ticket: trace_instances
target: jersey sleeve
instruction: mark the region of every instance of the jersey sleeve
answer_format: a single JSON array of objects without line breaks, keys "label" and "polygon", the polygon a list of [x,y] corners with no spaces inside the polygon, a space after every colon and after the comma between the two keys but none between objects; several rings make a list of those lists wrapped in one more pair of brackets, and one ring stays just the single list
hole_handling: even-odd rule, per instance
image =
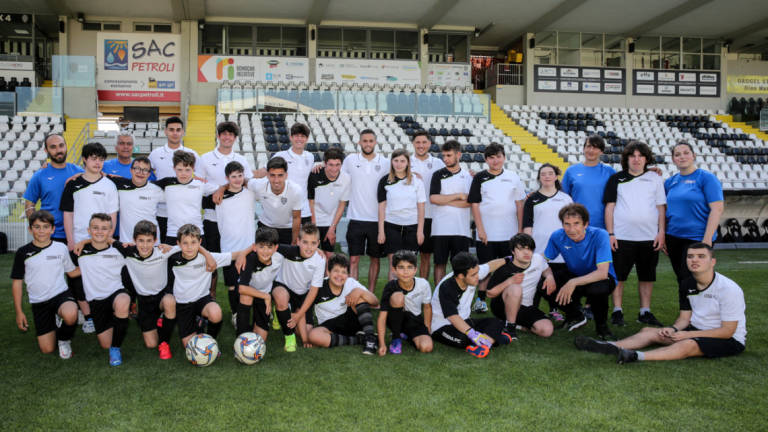
[{"label": "jersey sleeve", "polygon": [[238,281],[239,285],[249,285],[252,275],[255,263],[257,256],[255,252],[251,252],[246,255],[246,262],[243,270],[239,273],[239,277]]},{"label": "jersey sleeve", "polygon": [[219,188],[219,186],[213,183],[203,183],[202,190],[203,188],[203,195],[210,195],[216,192]]},{"label": "jersey sleeve", "polygon": [[472,179],[469,192],[467,199],[467,203],[478,203],[482,202],[482,197],[481,190],[482,182],[479,175],[475,175]]},{"label": "jersey sleeve", "polygon": [[68,181],[65,186],[61,196],[60,206],[59,210],[66,212],[74,212],[74,181]]},{"label": "jersey sleeve", "polygon": [[39,200],[40,196],[40,181],[41,175],[39,174],[33,176],[30,180],[24,194],[23,198],[28,201],[35,203]]},{"label": "jersey sleeve", "polygon": [[426,201],[426,195],[424,186],[423,182],[418,179],[419,178],[414,177],[412,181],[413,181],[416,186],[417,196],[417,203],[425,203]]},{"label": "jersey sleeve", "polygon": [[505,265],[496,270],[491,276],[490,280],[487,286],[489,290],[492,289],[503,282],[511,276],[510,272],[507,266]]},{"label": "jersey sleeve", "polygon": [[129,248],[125,247],[124,247],[120,241],[114,241],[111,246],[121,254],[123,258],[127,257],[129,253]]},{"label": "jersey sleeve", "polygon": [[618,176],[614,173],[608,180],[605,187],[603,197],[603,204],[611,203],[615,203],[617,200]]},{"label": "jersey sleeve", "polygon": [[387,199],[386,183],[387,183],[388,176],[384,176],[379,180],[377,188],[377,202],[380,203],[386,201]]},{"label": "jersey sleeve", "polygon": [[554,234],[558,232],[556,230],[550,237],[547,244],[546,248],[544,252],[544,257],[548,260],[552,260],[558,257],[561,253],[560,249],[555,240],[555,236]]},{"label": "jersey sleeve", "polygon": [[720,306],[721,321],[738,321],[744,316],[745,308],[745,303],[743,293],[737,286],[733,285],[728,287],[730,289],[724,291],[719,298]]},{"label": "jersey sleeve", "polygon": [[690,311],[692,310],[688,296],[688,292],[692,284],[694,289],[696,289],[695,285],[696,283],[694,279],[691,277],[681,282],[678,292],[679,307],[680,311]]},{"label": "jersey sleeve", "polygon": [[521,201],[526,199],[526,190],[520,178],[518,177],[516,184],[514,199],[517,201]]},{"label": "jersey sleeve", "polygon": [[303,191],[301,187],[294,183],[293,183],[291,188],[293,197],[292,196],[293,203],[291,207],[293,211],[298,211],[302,210],[303,204]]},{"label": "jersey sleeve", "polygon": [[257,189],[263,185],[265,181],[269,181],[265,178],[253,178],[249,180],[248,180],[246,184],[247,188],[255,193]]},{"label": "jersey sleeve", "polygon": [[563,178],[561,184],[562,191],[569,195],[571,194],[572,190],[572,184],[571,169],[566,169],[565,173],[563,174]]},{"label": "jersey sleeve", "polygon": [[307,183],[307,195],[309,200],[314,200],[315,198],[315,190],[317,186],[317,178],[319,174],[314,173],[310,173]]},{"label": "jersey sleeve", "polygon": [[392,295],[395,291],[395,287],[397,283],[397,280],[393,280],[388,282],[385,286],[383,290],[380,302],[382,312],[383,311],[387,311],[387,312],[391,310],[390,299]]},{"label": "jersey sleeve", "polygon": [[166,187],[175,183],[176,179],[175,177],[165,177],[163,178],[158,180],[153,183],[162,189],[165,190]]},{"label": "jersey sleeve", "polygon": [[609,263],[613,261],[613,257],[611,248],[610,243],[610,239],[607,231],[600,229],[597,233],[598,238],[595,245],[596,249],[595,254],[595,265],[608,262]]},{"label": "jersey sleeve", "polygon": [[64,256],[62,260],[63,268],[64,266],[64,271],[67,273],[72,271],[76,269],[77,268],[71,257],[71,255],[66,248],[61,248],[64,252]]},{"label": "jersey sleeve", "polygon": [[487,263],[485,264],[481,264],[479,267],[479,271],[478,275],[480,279],[480,280],[484,279],[488,276],[490,272],[490,268],[488,264]]},{"label": "jersey sleeve", "polygon": [[659,177],[656,181],[656,194],[655,192],[656,205],[663,205],[667,203],[663,182],[660,176],[656,176]]},{"label": "jersey sleeve", "polygon": [[232,259],[232,255],[230,252],[220,253],[214,253],[216,252],[212,253],[211,254],[216,262],[217,266],[217,268],[229,265],[231,263]]},{"label": "jersey sleeve", "polygon": [[15,280],[23,280],[25,273],[25,265],[24,263],[25,259],[24,255],[25,255],[24,249],[21,248],[16,251],[10,277]]},{"label": "jersey sleeve", "polygon": [[181,251],[180,247],[177,245],[175,246],[174,246],[166,253],[162,254],[163,259],[167,259],[173,254]]},{"label": "jersey sleeve", "polygon": [[533,227],[534,217],[534,204],[532,200],[532,196],[529,196],[526,200],[524,204],[523,211],[523,228]]},{"label": "jersey sleeve", "polygon": [[702,187],[707,203],[711,203],[719,201],[723,201],[723,194],[722,187],[719,181],[715,175],[708,172],[706,172],[706,176],[702,176]]},{"label": "jersey sleeve", "polygon": [[436,195],[441,193],[441,177],[440,179],[439,171],[435,171],[437,172],[433,173],[432,177],[430,181],[430,195]]},{"label": "jersey sleeve", "polygon": [[448,287],[442,286],[438,295],[438,300],[444,317],[448,318],[453,315],[458,315],[458,303],[455,298],[454,299],[449,289],[445,289]]},{"label": "jersey sleeve", "polygon": [[119,199],[117,189],[113,183],[109,183],[110,187],[107,195],[107,203],[108,213],[117,213],[119,210]]},{"label": "jersey sleeve", "polygon": [[213,209],[217,208],[213,200],[213,194],[209,194],[211,195],[207,195],[203,196],[202,201],[202,208],[205,209]]},{"label": "jersey sleeve", "polygon": [[310,286],[314,287],[318,287],[322,286],[323,281],[325,273],[326,261],[324,257],[320,254],[321,259],[320,261],[320,265],[318,265],[313,274],[311,282],[310,281]]}]

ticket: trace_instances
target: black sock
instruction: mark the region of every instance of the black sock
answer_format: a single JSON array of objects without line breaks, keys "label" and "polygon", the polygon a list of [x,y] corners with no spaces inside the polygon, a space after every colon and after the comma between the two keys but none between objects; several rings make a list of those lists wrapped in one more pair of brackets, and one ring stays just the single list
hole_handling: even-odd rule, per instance
[{"label": "black sock", "polygon": [[76,324],[69,325],[63,322],[62,322],[61,326],[57,329],[57,340],[62,341],[70,341],[73,337],[76,328]]},{"label": "black sock", "polygon": [[113,320],[113,331],[111,347],[121,347],[127,333],[127,329],[129,324],[129,318],[119,318],[115,317]]},{"label": "black sock", "polygon": [[88,315],[84,315],[84,319],[87,320],[88,320],[92,319],[92,315],[90,314],[86,314]]},{"label": "black sock", "polygon": [[169,342],[176,322],[176,318],[172,318],[164,317],[163,320],[163,326],[158,329],[159,342]]},{"label": "black sock", "polygon": [[387,319],[387,324],[390,329],[392,333],[392,339],[400,338],[402,328],[402,324],[404,316],[404,308],[391,308],[388,312]]},{"label": "black sock", "polygon": [[238,302],[237,308],[236,310],[237,314],[236,321],[236,329],[237,335],[247,332],[252,332],[253,328],[250,315],[252,305],[248,305]]},{"label": "black sock", "polygon": [[373,321],[369,303],[361,303],[356,306],[357,316],[358,320],[363,331],[367,336],[373,335],[374,332]]},{"label": "black sock", "polygon": [[353,345],[357,343],[357,336],[347,336],[336,333],[331,333],[331,342],[330,347],[342,346],[347,345]]},{"label": "black sock", "polygon": [[239,296],[238,292],[234,289],[230,289],[232,290],[228,290],[228,298],[230,307],[230,311],[233,313],[237,313],[238,311],[239,300]]},{"label": "black sock", "polygon": [[216,322],[218,323],[210,322],[209,320],[208,327],[208,334],[215,339],[216,339],[221,329],[222,325],[222,321]]},{"label": "black sock", "polygon": [[481,301],[485,301],[487,297],[487,291],[485,290],[478,290],[478,297]]},{"label": "black sock", "polygon": [[291,309],[286,309],[281,311],[279,310],[276,311],[278,320],[281,326],[282,332],[287,336],[294,334],[295,330],[288,327],[288,322],[291,317]]}]

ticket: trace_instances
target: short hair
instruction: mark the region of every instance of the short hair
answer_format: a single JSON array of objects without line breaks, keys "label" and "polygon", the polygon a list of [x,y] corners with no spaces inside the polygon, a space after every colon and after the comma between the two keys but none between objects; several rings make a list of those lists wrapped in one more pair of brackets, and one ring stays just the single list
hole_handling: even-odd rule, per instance
[{"label": "short hair", "polygon": [[345,254],[339,253],[335,253],[328,259],[328,269],[329,273],[334,267],[341,267],[349,271],[350,267],[350,263],[349,259]]},{"label": "short hair", "polygon": [[396,267],[399,263],[404,261],[409,263],[416,267],[417,265],[417,258],[416,253],[410,250],[399,250],[393,254],[392,259],[392,267]]},{"label": "short hair", "polygon": [[133,134],[130,131],[126,130],[121,130],[116,136],[115,140],[116,144],[119,142],[119,138],[128,136],[127,137],[131,138],[132,143],[135,145],[135,138]]},{"label": "short hair", "polygon": [[168,118],[167,118],[165,122],[165,128],[167,128],[170,124],[174,124],[176,123],[181,124],[182,129],[184,126],[183,120],[180,117],[176,116],[172,116]]},{"label": "short hair", "polygon": [[363,129],[360,133],[359,136],[362,137],[362,135],[369,134],[374,135],[372,136],[376,137],[376,133],[371,129],[369,128],[365,128],[367,129]]},{"label": "short hair", "polygon": [[[545,163],[539,167],[536,178],[538,183],[541,185],[541,173],[543,169],[548,167],[553,169],[556,176],[560,176],[561,172],[562,172],[560,168],[550,163]],[[561,190],[562,187],[559,179],[556,178],[555,182],[555,186],[557,190]]]},{"label": "short hair", "polygon": [[644,169],[653,162],[653,155],[652,151],[648,145],[641,141],[631,140],[628,144],[624,149],[621,156],[621,165],[624,170],[628,170],[628,161],[630,156],[634,154],[635,151],[639,151],[646,160],[645,164]]},{"label": "short hair", "polygon": [[471,254],[468,252],[460,252],[451,259],[451,265],[453,269],[454,276],[464,275],[466,276],[468,271],[473,268],[479,265],[479,262],[476,256]]},{"label": "short hair", "polygon": [[708,252],[710,257],[714,257],[714,251],[713,247],[705,243],[701,242],[691,243],[686,249],[686,252],[692,249],[706,249]]},{"label": "short hair", "polygon": [[586,139],[585,144],[585,146],[589,146],[600,149],[602,153],[603,152],[605,151],[605,142],[603,138],[601,136],[594,134],[595,135],[591,135]]},{"label": "short hair", "polygon": [[682,146],[686,146],[690,149],[691,153],[695,155],[695,152],[693,147],[687,140],[681,139],[672,147],[672,155],[674,155],[674,152],[676,148],[682,145]]},{"label": "short hair", "polygon": [[186,236],[196,237],[199,241],[202,237],[200,228],[193,224],[185,224],[180,227],[177,232],[177,242],[179,242]]},{"label": "short hair", "polygon": [[259,244],[273,246],[279,244],[279,235],[276,229],[264,226],[257,228],[255,235],[255,244]]},{"label": "short hair", "polygon": [[47,223],[52,226],[56,225],[55,224],[55,219],[53,215],[49,212],[45,210],[36,210],[29,215],[28,222],[29,227],[32,227],[33,223],[37,221],[41,221],[42,222]]},{"label": "short hair", "polygon": [[441,147],[441,151],[446,152],[453,151],[460,152],[461,150],[461,146],[459,142],[455,140],[447,140]]},{"label": "short hair", "polygon": [[156,224],[148,220],[141,220],[134,225],[133,236],[133,240],[137,239],[141,235],[149,235],[156,239],[157,237],[157,229]]},{"label": "short hair", "polygon": [[82,159],[86,159],[92,156],[106,160],[107,154],[106,150],[102,144],[98,142],[90,142],[92,143],[85,144],[82,149]]},{"label": "short hair", "polygon": [[173,166],[175,167],[180,164],[194,168],[196,159],[194,154],[191,153],[184,150],[176,150],[173,155]]},{"label": "short hair", "polygon": [[297,122],[292,125],[290,129],[290,136],[293,136],[299,134],[306,136],[304,137],[309,137],[310,135],[310,129],[307,125],[303,123]]},{"label": "short hair", "polygon": [[150,166],[151,169],[151,160],[146,156],[139,156],[135,158],[134,159],[131,164],[131,168],[132,168],[138,163],[144,163]]},{"label": "short hair", "polygon": [[230,121],[225,121],[217,124],[217,136],[223,134],[221,133],[227,132],[231,133],[236,136],[236,137],[240,135],[240,129],[238,125],[234,122]]},{"label": "short hair", "polygon": [[44,149],[47,149],[47,144],[48,140],[52,137],[60,137],[65,143],[66,145],[66,140],[62,133],[54,132],[46,135],[45,135],[43,140],[44,144]]},{"label": "short hair", "polygon": [[505,151],[503,146],[500,144],[495,142],[491,142],[486,148],[484,152],[484,158],[488,158],[495,155],[500,154],[505,155]]},{"label": "short hair", "polygon": [[270,159],[267,163],[266,167],[268,171],[275,169],[283,169],[287,173],[288,169],[288,165],[285,159],[279,156],[277,156]]},{"label": "short hair", "polygon": [[422,136],[426,138],[430,141],[431,144],[432,140],[432,139],[428,132],[422,129],[420,129],[414,133],[411,139],[411,142],[415,141],[416,138]]},{"label": "short hair", "polygon": [[112,219],[110,215],[105,213],[96,213],[92,214],[90,219],[89,221],[89,225],[94,220],[104,221],[107,222],[112,223]]},{"label": "short hair", "polygon": [[535,241],[531,235],[524,233],[519,233],[510,238],[510,249],[514,251],[515,248],[519,247],[523,248],[527,248],[531,250],[535,250],[536,246]]},{"label": "short hair", "polygon": [[238,172],[244,172],[244,168],[242,164],[237,161],[230,161],[225,167],[225,176],[228,176],[227,177],[233,173]]},{"label": "short hair", "polygon": [[324,152],[323,158],[324,162],[328,162],[330,160],[335,159],[339,160],[343,162],[345,157],[345,153],[340,149],[335,147],[332,147]]},{"label": "short hair", "polygon": [[301,226],[298,235],[299,238],[301,238],[305,235],[317,235],[319,238],[319,229],[316,224],[310,223],[306,223],[302,225]]},{"label": "short hair", "polygon": [[589,213],[587,209],[582,205],[577,203],[572,203],[561,208],[558,214],[560,221],[563,222],[566,217],[570,217],[577,216],[581,218],[583,223],[586,224],[589,222]]}]

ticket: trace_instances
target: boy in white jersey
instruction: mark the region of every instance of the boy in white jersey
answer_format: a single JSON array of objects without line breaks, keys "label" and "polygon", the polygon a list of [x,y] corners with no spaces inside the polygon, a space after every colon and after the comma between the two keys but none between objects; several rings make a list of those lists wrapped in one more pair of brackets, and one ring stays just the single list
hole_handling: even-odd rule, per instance
[{"label": "boy in white jersey", "polygon": [[[582,337],[575,338],[575,342],[577,349],[617,356],[618,364],[644,360],[673,360],[695,357],[715,358],[740,354],[745,349],[746,329],[745,306],[743,291],[734,281],[713,270],[716,262],[712,247],[704,243],[694,243],[687,248],[686,264],[693,276],[682,282],[679,292],[680,314],[673,325],[659,329],[650,327],[643,328],[639,333],[616,342],[604,342]],[[663,347],[643,352],[637,350],[652,345],[664,345]]]},{"label": "boy in white jersey", "polygon": [[433,345],[429,330],[432,316],[431,301],[431,288],[427,280],[419,277],[415,277],[417,260],[415,252],[402,250],[393,254],[392,261],[396,279],[389,281],[384,288],[381,299],[381,310],[378,317],[377,326],[379,344],[378,353],[380,357],[387,354],[387,346],[385,342],[386,328],[390,329],[392,333],[392,338],[388,349],[390,354],[402,354],[402,341],[406,338],[412,342],[417,350],[423,353],[428,353],[432,351]]},{"label": "boy in white jersey", "polygon": [[[445,167],[443,161],[429,153],[432,142],[429,134],[423,130],[419,130],[412,136],[413,152],[411,156],[411,168],[413,173],[417,175],[423,183],[425,191],[429,191],[432,175],[437,171]],[[419,274],[421,278],[429,279],[431,263],[431,256],[434,250],[434,246],[431,234],[432,230],[432,205],[428,198],[425,204],[424,235],[424,241],[419,248],[420,254],[420,259]]]},{"label": "boy in white jersey", "polygon": [[287,172],[288,176],[288,180],[298,185],[302,191],[301,224],[310,222],[311,213],[308,201],[307,188],[308,179],[313,168],[314,164],[314,156],[309,152],[305,151],[305,146],[310,134],[310,130],[308,126],[302,123],[296,123],[291,126],[289,133],[291,146],[288,150],[280,151],[274,154],[273,157],[281,157],[287,162],[288,168]]},{"label": "boy in white jersey", "polygon": [[[11,273],[13,297],[17,328],[25,333],[29,327],[27,318],[22,309],[23,284],[26,284],[28,296],[32,311],[39,349],[44,354],[53,353],[58,341],[59,355],[62,359],[68,359],[72,356],[71,342],[77,323],[77,305],[74,298],[68,289],[64,274],[74,277],[79,275],[80,271],[71,261],[69,252],[63,243],[52,241],[51,237],[55,230],[55,220],[53,215],[46,210],[32,212],[28,219],[28,229],[34,239],[16,251]],[[61,325],[57,330],[56,321],[57,315],[61,320]]]},{"label": "boy in white jersey", "polygon": [[138,222],[144,220],[152,221],[157,227],[157,206],[164,198],[163,190],[158,186],[148,181],[151,175],[151,162],[146,156],[139,156],[132,161],[131,166],[132,178],[113,176],[108,177],[116,186],[119,199],[119,240],[124,243],[130,243],[133,239],[133,229]]},{"label": "boy in white jersey", "polygon": [[329,274],[318,291],[315,301],[315,314],[319,325],[310,331],[309,340],[313,346],[329,348],[346,345],[363,344],[363,354],[372,355],[376,354],[376,341],[371,308],[380,305],[376,296],[357,281],[349,276],[349,260],[344,254],[334,254],[329,260],[328,264]]},{"label": "boy in white jersey", "polygon": [[318,227],[321,241],[320,247],[328,260],[335,250],[336,236],[336,229],[349,199],[349,194],[351,179],[348,173],[341,171],[343,161],[345,157],[344,152],[337,148],[330,148],[324,154],[324,167],[317,172],[310,174],[308,182],[308,196],[309,204],[312,215],[312,223]]}]

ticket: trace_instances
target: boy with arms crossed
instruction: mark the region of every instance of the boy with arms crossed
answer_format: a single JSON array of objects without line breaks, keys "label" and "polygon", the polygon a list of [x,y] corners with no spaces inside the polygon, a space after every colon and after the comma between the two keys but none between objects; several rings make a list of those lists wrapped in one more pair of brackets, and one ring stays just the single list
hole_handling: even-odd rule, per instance
[{"label": "boy with arms crossed", "polygon": [[335,148],[330,148],[324,154],[324,167],[319,172],[310,174],[308,181],[308,192],[309,205],[312,216],[312,223],[318,226],[321,242],[321,247],[327,260],[333,254],[336,241],[336,228],[344,212],[349,196],[351,178],[349,174],[340,170],[345,156],[342,150]]}]

